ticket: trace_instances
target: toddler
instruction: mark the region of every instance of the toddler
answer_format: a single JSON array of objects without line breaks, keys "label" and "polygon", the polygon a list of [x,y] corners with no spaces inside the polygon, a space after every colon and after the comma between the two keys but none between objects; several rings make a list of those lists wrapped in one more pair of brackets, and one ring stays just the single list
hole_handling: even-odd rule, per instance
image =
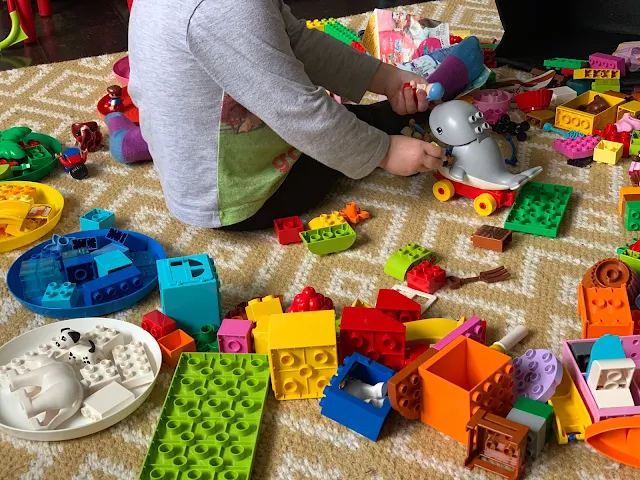
[{"label": "toddler", "polygon": [[[423,77],[377,61],[319,31],[307,29],[305,22],[295,18],[282,0],[134,0],[129,27],[130,95],[140,112],[140,127],[160,178],[168,209],[182,222],[195,226],[245,230],[269,228],[275,218],[297,215],[319,203],[342,175],[355,179],[366,177],[378,166],[393,174],[406,176],[435,169],[443,163],[444,151],[433,144],[398,134],[411,118],[423,123],[428,106],[425,90],[402,89],[406,83],[427,84]],[[341,105],[327,95],[325,88],[357,103],[367,90],[386,96],[388,101],[372,105]]]}]

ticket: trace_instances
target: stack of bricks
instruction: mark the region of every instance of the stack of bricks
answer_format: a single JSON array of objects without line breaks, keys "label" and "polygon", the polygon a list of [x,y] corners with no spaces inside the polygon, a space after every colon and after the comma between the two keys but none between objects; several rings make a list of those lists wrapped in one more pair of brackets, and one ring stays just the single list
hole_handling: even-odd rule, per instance
[{"label": "stack of bricks", "polygon": [[620,190],[618,210],[619,214],[623,221],[625,229],[631,231],[635,231],[640,230],[640,187],[627,187]]}]

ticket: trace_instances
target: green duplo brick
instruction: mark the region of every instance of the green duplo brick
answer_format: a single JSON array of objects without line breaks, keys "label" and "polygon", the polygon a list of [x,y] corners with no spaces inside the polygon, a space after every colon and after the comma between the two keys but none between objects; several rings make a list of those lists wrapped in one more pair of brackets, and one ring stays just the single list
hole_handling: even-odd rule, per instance
[{"label": "green duplo brick", "polygon": [[624,208],[624,225],[627,230],[631,231],[635,231],[640,230],[640,201],[626,201]]},{"label": "green duplo brick", "polygon": [[248,354],[183,353],[176,369],[140,474],[140,480],[173,480],[186,479],[209,480],[249,480],[251,473],[269,382],[269,363],[266,355]]},{"label": "green duplo brick", "polygon": [[519,397],[516,402],[513,408],[522,411],[544,418],[546,422],[546,442],[548,442],[552,434],[553,414],[553,407],[545,403],[523,397]]}]

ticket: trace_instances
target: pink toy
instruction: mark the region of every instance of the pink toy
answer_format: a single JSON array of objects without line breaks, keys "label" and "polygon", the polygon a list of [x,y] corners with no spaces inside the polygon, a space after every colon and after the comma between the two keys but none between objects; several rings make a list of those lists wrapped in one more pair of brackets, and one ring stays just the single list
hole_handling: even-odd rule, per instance
[{"label": "pink toy", "polygon": [[590,67],[596,69],[616,69],[620,70],[620,75],[622,76],[626,75],[626,63],[624,58],[614,56],[606,54],[600,53],[593,53],[589,58]]},{"label": "pink toy", "polygon": [[[570,344],[572,345],[582,343],[593,342],[594,339],[578,340],[565,341],[562,348],[563,362],[566,367],[582,398],[591,416],[594,423],[598,422],[607,418],[640,415],[640,406],[626,407],[611,407],[599,408],[584,377],[580,371],[579,367],[571,352]],[[624,336],[620,337],[625,355],[633,360],[637,367],[640,367],[640,335]],[[630,388],[633,399],[640,398],[640,389],[635,378],[631,383]]]},{"label": "pink toy", "polygon": [[459,336],[464,336],[483,344],[486,344],[486,331],[480,318],[476,317],[471,317],[465,322],[463,324],[456,328],[434,345],[433,348],[437,350],[441,350]]},{"label": "pink toy", "polygon": [[640,119],[632,118],[629,113],[625,113],[621,119],[615,124],[618,132],[630,132],[640,130]]},{"label": "pink toy", "polygon": [[474,99],[473,103],[479,111],[484,113],[488,110],[502,110],[507,111],[510,106],[512,95],[506,91],[491,89],[485,90],[475,90],[471,95]]},{"label": "pink toy", "polygon": [[249,353],[252,351],[251,332],[253,322],[249,320],[224,319],[217,333],[219,353]]},{"label": "pink toy", "polygon": [[500,119],[501,116],[507,113],[507,111],[506,110],[496,109],[489,109],[483,112],[485,119],[490,125],[494,125],[498,123]]},{"label": "pink toy", "polygon": [[529,349],[523,356],[515,358],[512,363],[515,368],[514,377],[514,393],[517,397],[521,396],[543,402],[548,401],[553,395],[562,378],[563,372],[562,366],[559,360],[549,351],[542,349]]},{"label": "pink toy", "polygon": [[631,161],[629,169],[629,173],[630,175],[635,171],[636,171],[640,170],[640,162],[632,161]]},{"label": "pink toy", "polygon": [[588,136],[574,138],[558,139],[553,142],[552,149],[566,156],[571,159],[580,159],[589,157],[593,155],[596,146],[600,140],[597,136],[588,135]]},{"label": "pink toy", "polygon": [[115,62],[112,69],[115,76],[118,80],[123,86],[127,86],[129,81],[130,69],[129,60],[128,56],[127,56]]}]

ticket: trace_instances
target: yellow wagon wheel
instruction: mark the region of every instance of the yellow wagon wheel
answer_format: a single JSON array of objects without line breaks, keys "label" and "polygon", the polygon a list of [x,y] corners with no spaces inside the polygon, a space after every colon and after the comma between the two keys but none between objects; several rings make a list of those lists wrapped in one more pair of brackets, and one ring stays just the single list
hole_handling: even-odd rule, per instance
[{"label": "yellow wagon wheel", "polygon": [[477,213],[482,216],[487,216],[493,213],[497,208],[497,201],[491,194],[487,193],[483,193],[476,197],[474,201],[474,208]]},{"label": "yellow wagon wheel", "polygon": [[455,189],[451,181],[444,179],[436,182],[433,187],[433,193],[436,199],[445,202],[452,198],[455,194]]}]

